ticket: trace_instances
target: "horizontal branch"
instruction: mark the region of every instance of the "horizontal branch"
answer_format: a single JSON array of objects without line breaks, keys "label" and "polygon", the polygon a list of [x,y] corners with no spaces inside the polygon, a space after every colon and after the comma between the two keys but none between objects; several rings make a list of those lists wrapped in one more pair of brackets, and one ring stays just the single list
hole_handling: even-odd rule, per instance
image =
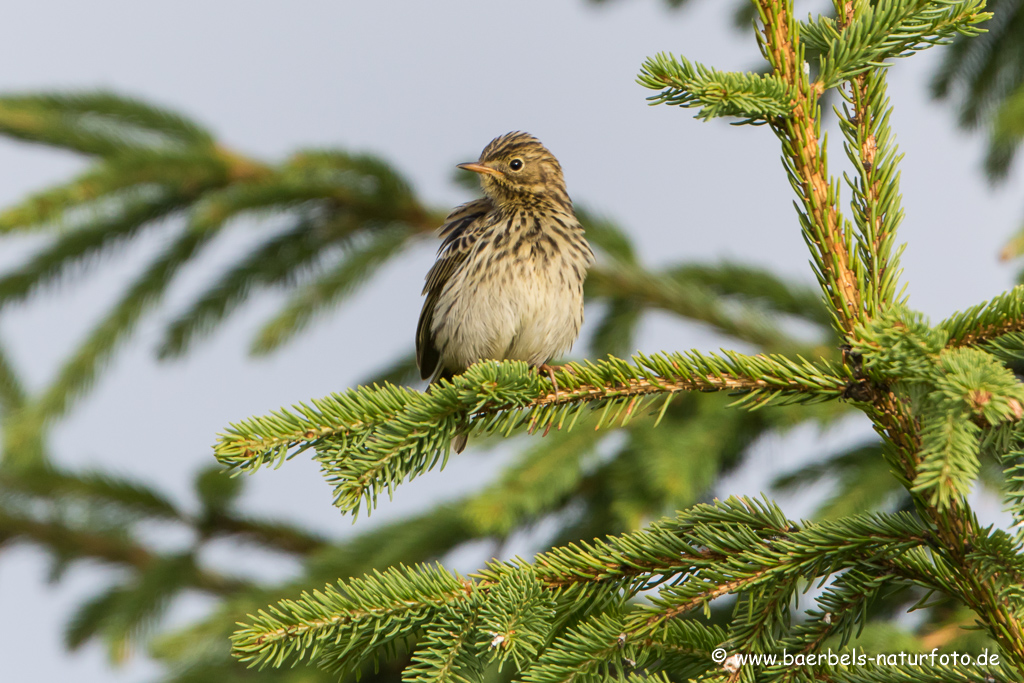
[{"label": "horizontal branch", "polygon": [[[141,572],[147,570],[160,556],[121,534],[107,534],[85,529],[75,528],[56,521],[40,520],[0,511],[0,545],[21,540],[36,543],[63,558],[80,559],[93,559]],[[217,595],[231,595],[247,587],[244,581],[197,568],[194,586],[198,590]]]},{"label": "horizontal branch", "polygon": [[794,94],[788,84],[773,76],[742,72],[723,72],[668,53],[660,53],[646,60],[637,79],[642,86],[662,92],[647,98],[651,104],[664,104],[689,108],[700,108],[697,118],[706,120],[717,117],[729,116],[741,118],[746,122],[763,122],[769,119],[788,116],[793,107]]},{"label": "horizontal branch", "polygon": [[[404,639],[429,622],[440,608],[468,596],[473,584],[441,567],[425,565],[414,569],[399,567],[343,582],[312,594],[306,593],[294,600],[285,600],[250,617],[253,623],[244,626],[233,635],[233,648],[242,661],[258,667],[269,665],[276,667],[301,661],[307,655],[330,660],[333,668],[355,667],[365,659],[374,656],[374,649],[386,646],[397,639]],[[386,629],[374,627],[388,624]]]},{"label": "horizontal branch", "polygon": [[765,307],[744,302],[740,297],[727,298],[708,285],[668,273],[653,273],[637,265],[611,262],[594,268],[588,274],[586,286],[588,294],[603,297],[621,297],[636,305],[667,311],[710,326],[721,333],[755,344],[760,348],[771,352],[798,353],[805,347],[784,332],[764,311]]},{"label": "horizontal branch", "polygon": [[214,448],[218,460],[228,467],[250,471],[273,464],[313,445],[326,476],[335,486],[336,506],[356,513],[364,502],[372,509],[379,493],[427,471],[447,457],[452,439],[459,434],[511,433],[526,426],[532,431],[574,426],[587,406],[603,408],[595,428],[627,423],[660,397],[662,414],[675,393],[727,391],[743,394],[736,403],[752,409],[766,405],[833,400],[843,395],[847,381],[832,365],[769,355],[746,356],[730,352],[720,355],[689,354],[636,355],[632,364],[617,358],[564,366],[556,373],[557,391],[531,367],[521,362],[480,362],[451,381],[432,386],[428,394],[392,386],[359,388],[229,426]]},{"label": "horizontal branch", "polygon": [[1024,331],[1024,285],[1020,285],[992,299],[952,315],[936,327],[949,335],[948,345],[954,347],[977,345],[996,340],[1000,336]]},{"label": "horizontal branch", "polygon": [[314,533],[283,523],[262,520],[230,514],[214,514],[209,517],[196,520],[195,524],[199,531],[213,537],[231,537],[281,551],[305,556],[323,550],[329,546],[327,540]]},{"label": "horizontal branch", "polygon": [[[916,548],[929,547],[931,532],[909,514],[863,515],[834,522],[798,525],[785,517],[771,502],[733,498],[713,504],[700,505],[636,532],[559,548],[538,555],[530,565],[524,562],[493,564],[466,580],[437,566],[401,567],[342,582],[296,600],[285,600],[255,616],[234,635],[235,651],[243,660],[258,665],[283,666],[311,656],[341,670],[350,670],[393,640],[430,627],[448,616],[461,613],[488,614],[488,610],[512,610],[537,597],[531,587],[541,589],[562,614],[583,613],[601,596],[623,601],[667,582],[651,606],[633,610],[618,631],[620,644],[658,638],[680,615],[721,595],[761,589],[777,581],[811,580],[876,561],[882,573],[885,558],[898,557]],[[539,628],[535,622],[522,622],[521,629]],[[558,659],[542,653],[543,662]]]}]

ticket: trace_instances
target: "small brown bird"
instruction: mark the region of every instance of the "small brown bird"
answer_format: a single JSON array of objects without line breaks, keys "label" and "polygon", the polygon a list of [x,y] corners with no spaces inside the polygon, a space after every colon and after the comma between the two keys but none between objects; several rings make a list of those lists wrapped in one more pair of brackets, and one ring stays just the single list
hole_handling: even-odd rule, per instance
[{"label": "small brown bird", "polygon": [[[479,174],[485,197],[455,208],[438,231],[443,241],[435,264],[428,273],[423,293],[426,297],[417,328],[417,361],[422,377],[433,382],[459,374],[479,360],[522,360],[542,369],[548,360],[569,350],[579,334],[583,318],[583,282],[594,257],[572,208],[558,160],[535,138],[527,133],[512,132],[490,141],[477,162],[458,165]],[[465,448],[465,434],[452,441],[455,452]]]}]

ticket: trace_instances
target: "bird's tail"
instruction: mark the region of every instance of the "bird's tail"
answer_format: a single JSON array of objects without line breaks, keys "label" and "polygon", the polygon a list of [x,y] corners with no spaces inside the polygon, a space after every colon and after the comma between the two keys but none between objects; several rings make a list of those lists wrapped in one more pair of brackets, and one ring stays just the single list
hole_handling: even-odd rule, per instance
[{"label": "bird's tail", "polygon": [[464,431],[454,436],[451,443],[452,450],[457,454],[462,452],[466,447],[468,440],[468,436]]}]

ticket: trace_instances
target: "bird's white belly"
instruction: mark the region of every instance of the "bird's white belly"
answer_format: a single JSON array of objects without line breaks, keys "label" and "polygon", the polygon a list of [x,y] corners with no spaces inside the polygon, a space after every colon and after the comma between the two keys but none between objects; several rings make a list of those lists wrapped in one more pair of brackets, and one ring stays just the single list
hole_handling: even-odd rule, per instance
[{"label": "bird's white belly", "polygon": [[449,282],[460,294],[448,314],[448,321],[443,325],[435,325],[435,333],[444,358],[449,366],[465,368],[481,359],[522,360],[534,365],[539,365],[567,351],[577,337],[583,318],[582,284],[575,281],[571,265],[560,258],[553,258],[545,263],[526,259],[501,268],[494,268],[485,277],[464,273],[457,279],[465,282]]}]

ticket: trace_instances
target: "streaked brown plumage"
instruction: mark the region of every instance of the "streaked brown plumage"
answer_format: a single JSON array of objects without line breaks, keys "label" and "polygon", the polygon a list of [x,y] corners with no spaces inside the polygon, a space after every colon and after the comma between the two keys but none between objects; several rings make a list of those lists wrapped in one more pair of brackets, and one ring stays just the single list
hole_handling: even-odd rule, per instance
[{"label": "streaked brown plumage", "polygon": [[[455,208],[439,230],[443,241],[435,264],[428,273],[423,293],[426,297],[417,328],[417,360],[423,379],[451,378],[479,360],[522,360],[538,367],[569,349],[578,336],[583,319],[583,280],[594,257],[572,208],[558,161],[534,136],[515,131],[497,138],[486,146],[477,163],[459,164],[463,168],[479,173],[485,197]],[[458,452],[465,443],[464,437],[452,445]]]}]

